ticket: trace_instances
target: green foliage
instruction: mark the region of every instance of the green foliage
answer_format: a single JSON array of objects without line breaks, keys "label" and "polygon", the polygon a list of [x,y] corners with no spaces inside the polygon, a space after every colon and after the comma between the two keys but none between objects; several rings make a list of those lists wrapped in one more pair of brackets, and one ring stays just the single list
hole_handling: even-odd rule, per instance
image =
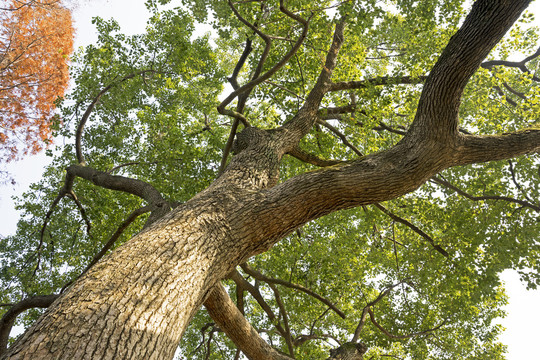
[{"label": "green foliage", "polygon": [[[538,205],[540,176],[538,154],[509,161],[474,165],[446,170],[439,177],[473,197],[499,196],[499,199],[471,200],[453,189],[431,181],[412,194],[381,205],[396,216],[419,228],[449,254],[447,259],[422,235],[373,206],[339,212],[305,225],[299,232],[284,239],[270,251],[250,260],[249,265],[270,277],[301,285],[323,296],[346,314],[345,320],[314,297],[281,285],[274,285],[285,307],[292,337],[312,336],[293,350],[297,359],[323,359],[339,343],[349,342],[360,321],[365,307],[387,289],[393,289],[372,307],[377,324],[393,335],[412,337],[393,339],[367,319],[359,339],[369,347],[366,359],[382,359],[391,356],[416,359],[502,359],[505,348],[496,339],[501,330],[494,320],[504,315],[501,308],[507,301],[498,275],[505,269],[518,269],[530,288],[540,285],[540,225],[538,212],[506,197]],[[85,128],[82,141],[87,166],[151,183],[167,200],[184,202],[206,187],[215,177],[230,127],[230,119],[219,116],[215,109],[224,86],[243,50],[247,38],[253,41],[253,50],[238,77],[241,85],[250,79],[264,50],[264,42],[237,19],[225,1],[183,1],[184,9],[158,10],[167,0],[146,2],[153,14],[143,35],[125,36],[114,20],[93,19],[100,36],[97,43],[79,51],[73,59],[72,75],[76,86],[61,105],[63,123],[56,134],[66,140],[43,178],[18,200],[22,215],[16,235],[1,239],[0,303],[15,302],[30,295],[58,293],[64,285],[78,275],[132,211],[144,205],[138,197],[97,187],[78,178],[73,189],[85,210],[84,217],[74,200],[65,197],[55,208],[41,240],[42,224],[65,179],[63,168],[75,162],[73,145],[76,127],[88,106],[106,86]],[[310,32],[298,53],[269,80],[254,88],[244,114],[254,126],[273,129],[295,114],[320,73],[335,23],[344,16],[349,23],[334,82],[380,77],[425,76],[465,15],[463,1],[403,0],[342,2],[296,0],[284,2],[289,10],[310,20]],[[413,120],[422,85],[395,84],[331,93],[324,98],[323,111],[354,103],[356,110],[327,121],[364,155],[384,150],[397,143]],[[475,134],[499,134],[538,125],[540,88],[532,75],[515,68],[498,66],[478,71],[468,85],[460,108],[461,128]],[[278,2],[236,2],[240,15],[274,38],[263,72],[278,62],[300,35],[302,26],[280,11]],[[236,353],[233,343],[215,328],[205,311],[199,312],[184,336],[180,352],[189,359],[233,359]],[[302,141],[301,148],[322,158],[349,160],[359,157],[328,128],[318,124]],[[517,52],[533,54],[538,40],[537,29],[518,24],[489,57],[502,60]],[[245,316],[276,349],[288,353],[287,344],[272,321],[253,297],[245,294]],[[312,166],[287,156],[281,165],[281,180],[311,170]],[[271,286],[242,273],[247,280],[258,285],[263,298],[277,315],[280,305]],[[125,231],[116,246],[141,230],[146,218],[140,218]],[[198,22],[209,22],[216,28],[212,36],[195,37]],[[27,324],[39,313],[33,310],[20,321]],[[234,283],[227,284],[234,299]],[[536,70],[537,59],[527,65]],[[88,232],[85,218],[92,224]]]}]

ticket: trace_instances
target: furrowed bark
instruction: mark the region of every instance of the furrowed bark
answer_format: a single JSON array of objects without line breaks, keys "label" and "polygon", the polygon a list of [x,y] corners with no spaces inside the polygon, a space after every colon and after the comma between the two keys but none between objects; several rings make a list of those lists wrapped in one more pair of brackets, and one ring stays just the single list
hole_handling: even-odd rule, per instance
[{"label": "furrowed bark", "polygon": [[[194,314],[206,298],[211,287],[233,269],[236,264],[245,261],[252,251],[253,244],[243,228],[234,228],[228,225],[227,217],[248,216],[247,209],[233,200],[235,195],[212,192],[207,192],[180,206],[95,265],[49,308],[46,314],[36,322],[10,350],[10,359],[50,358],[59,359],[90,358],[113,359],[163,359],[172,358],[182,334]],[[86,338],[81,336],[92,333],[96,336]]]},{"label": "furrowed bark", "polygon": [[[297,176],[277,185],[279,164],[282,156],[293,149],[314,124],[322,97],[330,89],[331,75],[342,38],[338,24],[326,65],[298,115],[280,129],[268,131],[249,128],[238,134],[235,148],[237,153],[223,174],[207,189],[184,204],[176,208],[94,266],[54,303],[51,307],[9,350],[10,359],[63,359],[86,358],[115,359],[171,359],[186,327],[215,284],[251,256],[264,252],[290,232],[308,221],[338,210],[390,200],[412,191],[443,169],[460,164],[506,158],[538,150],[538,130],[498,137],[459,137],[457,112],[463,88],[483,59],[530,1],[520,0],[477,0],[460,31],[454,36],[427,80],[411,130],[398,145],[386,151]],[[236,95],[249,89],[238,89]]]},{"label": "furrowed bark", "polygon": [[513,133],[498,135],[481,136],[471,135],[460,135],[457,149],[458,153],[455,165],[464,165],[483,162],[507,159],[527,154],[535,153],[540,151],[540,129],[531,129]]},{"label": "furrowed bark", "polygon": [[228,295],[222,285],[218,285],[213,288],[211,295],[205,303],[205,306],[212,318],[221,329],[222,328],[240,350],[251,360],[288,360],[292,359],[291,357],[281,354],[262,339],[254,328],[249,324]]},{"label": "furrowed bark", "polygon": [[415,118],[406,139],[411,140],[426,138],[436,141],[443,141],[450,142],[458,133],[458,113],[461,97],[466,84],[492,49],[500,40],[532,0],[505,0],[497,1],[481,0],[475,2],[471,11],[458,31],[450,40],[425,82]]},{"label": "furrowed bark", "polygon": [[8,343],[9,335],[17,316],[28,309],[35,308],[45,308],[51,305],[58,297],[58,295],[47,295],[43,296],[36,296],[24,299],[21,301],[15,304],[4,314],[0,320],[0,357],[5,353]]}]

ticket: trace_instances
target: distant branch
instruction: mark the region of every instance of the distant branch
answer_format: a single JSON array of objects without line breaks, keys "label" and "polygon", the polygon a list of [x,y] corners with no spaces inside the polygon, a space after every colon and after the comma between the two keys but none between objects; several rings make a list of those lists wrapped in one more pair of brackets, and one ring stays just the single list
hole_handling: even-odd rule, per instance
[{"label": "distant branch", "polygon": [[260,292],[258,288],[254,286],[242,277],[242,275],[236,270],[229,274],[229,278],[233,280],[236,284],[236,285],[241,287],[250,293],[253,297],[259,304],[263,310],[268,316],[270,320],[282,337],[285,338],[286,336],[286,332],[279,321],[277,317]]},{"label": "distant branch", "polygon": [[[526,65],[530,61],[540,56],[540,47],[535,53],[527,57],[523,60],[519,62],[510,61],[502,60],[494,60],[483,62],[480,67],[490,70],[496,66],[501,66],[517,68],[524,73],[531,74],[531,72]],[[540,82],[540,78],[536,77],[534,74],[531,79],[537,82]]]},{"label": "distant branch", "polygon": [[86,123],[95,107],[100,100],[102,96],[108,92],[112,88],[117,85],[121,83],[137,76],[143,75],[147,73],[154,73],[158,71],[152,70],[143,70],[141,71],[135,72],[125,76],[118,80],[113,82],[105,87],[96,95],[92,101],[88,106],[79,123],[76,132],[75,147],[77,159],[79,163],[84,166],[86,162],[83,155],[81,146],[83,131]]},{"label": "distant branch", "polygon": [[363,156],[362,152],[347,140],[347,137],[338,129],[332,125],[325,121],[321,119],[317,119],[317,123],[327,128],[328,129],[338,137],[340,138],[344,145],[345,145],[355,152],[359,157]]},{"label": "distant branch", "polygon": [[516,177],[512,160],[508,160],[510,173],[511,173],[512,180],[517,189],[520,191],[527,200],[528,201],[532,203],[533,202],[532,200],[523,189],[522,187],[517,180]]},{"label": "distant branch", "polygon": [[388,337],[392,339],[399,340],[403,340],[408,339],[419,336],[429,334],[441,328],[447,321],[444,321],[436,327],[426,330],[406,335],[395,335],[391,333],[382,327],[376,320],[372,309],[368,307],[368,311],[370,318],[371,322],[384,334]]},{"label": "distant branch", "polygon": [[[265,73],[258,77],[253,79],[244,85],[235,90],[225,99],[218,105],[217,109],[220,114],[230,116],[243,122],[247,127],[249,124],[243,115],[228,109],[225,107],[234,100],[238,96],[252,89],[259,84],[269,79],[279,70],[288,63],[289,60],[295,55],[302,45],[307,35],[309,24],[309,20],[301,22],[303,25],[303,29],[301,34],[293,46],[283,57],[280,61],[279,61]],[[260,60],[259,64],[261,64]]]},{"label": "distant branch", "polygon": [[378,203],[372,204],[387,215],[393,220],[405,225],[418,234],[430,243],[433,248],[445,257],[449,259],[449,254],[439,245],[437,245],[432,237],[426,234],[426,233],[410,222],[398,216],[387,209],[383,206]]},{"label": "distant branch", "polygon": [[346,318],[346,315],[340,310],[329,300],[319,295],[313,291],[301,285],[295,284],[282,280],[268,277],[263,274],[262,273],[246,264],[240,265],[244,271],[251,276],[258,280],[266,282],[270,284],[278,284],[283,286],[301,291],[315,298],[323,303],[332,309],[337,314],[344,319]]},{"label": "distant branch", "polygon": [[51,218],[55,208],[62,199],[67,195],[72,192],[72,189],[74,180],[74,176],[68,172],[65,179],[64,186],[60,190],[58,195],[54,200],[45,216],[41,227],[40,236],[40,240],[38,246],[36,250],[37,256],[37,263],[34,270],[34,275],[39,269],[41,261],[41,253],[44,243],[44,237],[47,226]]},{"label": "distant branch", "polygon": [[540,212],[540,207],[527,201],[522,200],[509,197],[505,196],[489,195],[481,196],[474,196],[462,190],[443,179],[435,176],[436,177],[431,178],[431,181],[452,190],[462,196],[473,201],[498,200],[515,203],[528,208],[532,209],[537,212]]},{"label": "distant branch", "polygon": [[358,342],[361,333],[365,325],[366,319],[370,308],[375,305],[379,302],[386,296],[396,287],[402,284],[404,282],[400,282],[390,286],[386,288],[381,292],[379,294],[373,301],[367,303],[363,309],[360,322],[356,329],[351,342]]},{"label": "distant branch", "polygon": [[68,193],[67,195],[73,200],[78,208],[81,215],[81,216],[85,222],[87,227],[87,234],[90,238],[90,233],[92,225],[88,217],[84,208],[77,197],[73,190],[71,189]]},{"label": "distant branch", "polygon": [[294,358],[294,347],[291,334],[288,317],[288,313],[287,312],[279,291],[275,285],[268,283],[269,286],[272,290],[274,294],[275,299],[279,309],[281,317],[283,321],[285,333],[285,341],[289,350],[289,354]]}]

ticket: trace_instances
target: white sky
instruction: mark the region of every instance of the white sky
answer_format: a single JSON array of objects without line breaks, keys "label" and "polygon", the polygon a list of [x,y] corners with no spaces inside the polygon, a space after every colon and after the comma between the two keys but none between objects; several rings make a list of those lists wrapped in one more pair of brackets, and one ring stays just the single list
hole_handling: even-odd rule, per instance
[{"label": "white sky", "polygon": [[[540,290],[532,291],[527,291],[519,281],[517,273],[513,271],[506,271],[503,275],[510,301],[506,309],[509,315],[500,322],[508,330],[501,336],[501,341],[508,346],[507,360],[532,359],[538,355],[538,344],[540,317]],[[75,25],[77,32],[75,43],[76,48],[92,43],[98,38],[91,23],[91,17],[98,16],[116,19],[120,24],[123,32],[129,34],[143,32],[148,14],[144,5],[144,0],[94,0],[90,2],[83,2],[74,13]],[[42,154],[29,157],[21,161],[9,164],[8,170],[14,175],[17,185],[0,187],[0,235],[5,236],[15,232],[18,215],[11,197],[19,195],[26,191],[31,183],[37,182],[41,177],[44,166],[49,162],[48,158]],[[535,1],[528,9],[537,15],[536,24],[540,27],[540,1]]]}]

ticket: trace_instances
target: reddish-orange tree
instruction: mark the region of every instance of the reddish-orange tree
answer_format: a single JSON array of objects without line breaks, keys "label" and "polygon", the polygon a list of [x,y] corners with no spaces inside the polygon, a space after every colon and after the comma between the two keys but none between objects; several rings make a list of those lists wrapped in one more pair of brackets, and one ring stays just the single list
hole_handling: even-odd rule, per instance
[{"label": "reddish-orange tree", "polygon": [[73,31],[71,13],[61,2],[48,0],[5,0],[0,3],[0,162],[6,162],[28,153],[34,153],[42,149],[51,137],[51,125],[54,115],[54,101],[63,94],[68,84],[68,55],[73,51]]}]

